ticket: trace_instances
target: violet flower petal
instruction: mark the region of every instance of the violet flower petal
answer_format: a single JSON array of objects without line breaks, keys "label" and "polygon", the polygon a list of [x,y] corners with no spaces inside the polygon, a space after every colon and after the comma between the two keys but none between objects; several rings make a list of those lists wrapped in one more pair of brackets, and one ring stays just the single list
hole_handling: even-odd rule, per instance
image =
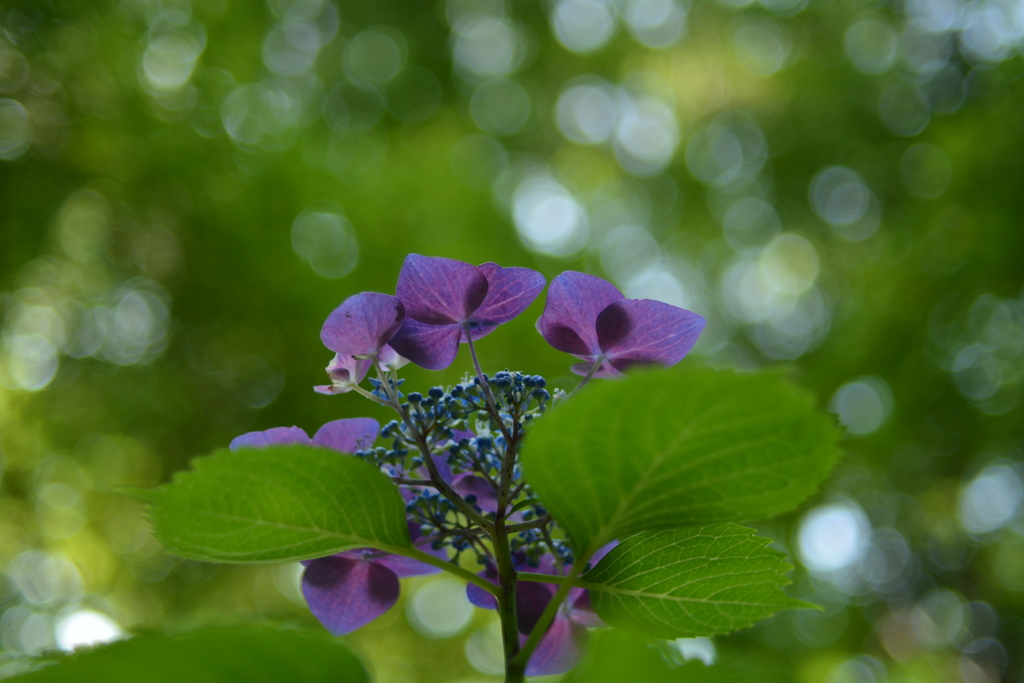
[{"label": "violet flower petal", "polygon": [[474,474],[466,473],[455,476],[451,482],[453,489],[463,497],[470,495],[476,496],[476,505],[485,512],[496,513],[498,503],[496,490],[487,480]]},{"label": "violet flower petal", "polygon": [[[470,318],[484,300],[488,292],[488,281],[483,272],[470,264],[446,258],[421,256],[417,254],[410,254],[406,258],[399,275],[396,294],[405,306],[407,315],[418,322],[435,325],[460,324]],[[414,358],[398,349],[401,354],[416,362]]]},{"label": "violet flower petal", "polygon": [[[466,592],[469,602],[475,606],[484,609],[489,609],[493,610],[497,609],[497,602],[495,596],[474,584],[467,584]],[[496,568],[492,567],[488,567],[483,571],[478,573],[477,575],[495,585],[498,585],[498,574]]]},{"label": "violet flower petal", "polygon": [[[374,562],[388,568],[401,578],[434,574],[439,573],[441,569],[421,561],[399,555],[390,554],[374,558]],[[442,559],[447,559],[443,549],[435,551],[428,545],[419,549]]]},{"label": "violet flower petal", "polygon": [[516,601],[517,623],[520,633],[529,634],[540,618],[544,610],[553,597],[554,593],[550,584],[545,584],[529,581],[520,581],[516,587]]},{"label": "violet flower petal", "polygon": [[430,370],[441,370],[451,365],[458,353],[461,334],[461,328],[459,324],[433,325],[419,322],[407,317],[402,326],[394,337],[390,340],[390,344],[397,352],[417,365]]},{"label": "violet flower petal", "polygon": [[535,270],[518,267],[504,268],[491,262],[480,265],[479,269],[485,276],[488,282],[488,290],[485,298],[470,319],[475,323],[499,325],[511,321],[526,309],[536,298],[543,289],[546,283],[545,277]]},{"label": "violet flower petal", "polygon": [[634,364],[641,363],[658,363],[670,366],[682,360],[693,347],[705,325],[704,318],[693,312],[655,300],[642,299],[617,301],[607,306],[597,317],[596,328],[601,350],[615,368],[621,371]]},{"label": "violet flower petal", "polygon": [[344,355],[373,357],[399,329],[405,317],[405,312],[402,302],[396,297],[380,293],[366,292],[349,297],[329,315],[321,331],[321,339],[329,349]]},{"label": "violet flower petal", "polygon": [[331,421],[325,424],[317,431],[312,440],[312,444],[352,455],[357,451],[370,448],[377,437],[379,430],[379,423],[374,418],[348,418]]},{"label": "violet flower petal", "polygon": [[[589,638],[586,627],[573,621],[560,613],[555,618],[533,653],[526,668],[526,674],[530,676],[551,675],[560,674],[568,671],[578,664],[583,657]],[[527,636],[520,636],[524,643]]]},{"label": "violet flower petal", "polygon": [[588,359],[598,356],[601,351],[596,330],[596,322],[599,314],[613,302],[624,299],[622,293],[611,283],[593,276],[573,271],[568,271],[556,277],[549,286],[544,312],[538,320],[536,327],[548,343],[556,349]]},{"label": "violet flower petal", "polygon": [[[377,359],[384,370],[397,370],[410,362],[410,361],[399,354],[389,345],[385,344],[377,354]],[[368,362],[368,367],[373,364]]]},{"label": "violet flower petal", "polygon": [[257,448],[275,445],[306,444],[311,444],[312,442],[305,430],[292,425],[292,427],[278,427],[263,431],[250,432],[236,437],[230,444],[230,449],[234,451],[240,448]]},{"label": "violet flower petal", "polygon": [[352,632],[379,617],[397,602],[399,594],[399,578],[393,571],[375,562],[336,556],[331,556],[311,561],[302,575],[302,592],[311,611],[326,629],[334,635],[342,635]]},{"label": "violet flower petal", "polygon": [[574,588],[569,591],[566,601],[570,619],[574,622],[581,625],[592,628],[607,627],[607,624],[597,615],[592,606],[589,591],[582,588]]}]

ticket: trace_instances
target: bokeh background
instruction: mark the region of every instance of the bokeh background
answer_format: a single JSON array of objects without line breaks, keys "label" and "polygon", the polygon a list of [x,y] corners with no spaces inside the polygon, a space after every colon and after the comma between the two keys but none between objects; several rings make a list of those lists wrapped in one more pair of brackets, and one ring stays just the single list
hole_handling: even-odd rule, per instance
[{"label": "bokeh background", "polygon": [[[774,680],[807,683],[986,683],[1024,680],[1024,298],[1024,2],[1017,0],[458,0],[343,2],[332,0],[95,0],[73,3],[4,1],[0,15],[0,662],[130,633],[219,622],[282,622],[317,629],[296,591],[298,566],[217,567],[168,557],[151,537],[139,503],[114,491],[119,486],[151,486],[244,431],[294,424],[310,430],[335,417],[384,414],[356,396],[325,397],[312,393],[330,356],[317,337],[325,316],[348,295],[365,290],[390,291],[407,252],[536,268],[549,278],[569,268],[608,277],[630,297],[656,298],[697,311],[710,321],[691,361],[743,368],[780,363],[846,425],[845,460],[820,494],[799,512],[762,527],[797,563],[791,593],[825,608],[788,613],[729,638],[648,645],[602,632],[594,660],[566,680],[629,680],[640,669],[615,670],[615,659],[648,662],[650,680]],[[469,607],[456,580],[430,576],[407,582],[398,608],[349,639],[382,682],[494,681],[501,662],[493,616]],[[480,345],[485,367],[544,374],[555,385],[571,388],[570,358],[547,347],[531,327],[542,301]],[[463,356],[446,373],[405,372],[411,385],[456,381],[470,366]]]}]

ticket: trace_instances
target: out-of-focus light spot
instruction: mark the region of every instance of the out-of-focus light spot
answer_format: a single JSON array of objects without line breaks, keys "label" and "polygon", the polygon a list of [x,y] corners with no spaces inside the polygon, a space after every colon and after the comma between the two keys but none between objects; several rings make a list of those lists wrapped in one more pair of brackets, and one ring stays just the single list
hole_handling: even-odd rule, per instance
[{"label": "out-of-focus light spot", "polygon": [[386,91],[387,109],[389,114],[398,120],[407,123],[416,123],[424,121],[434,115],[440,106],[442,95],[441,84],[433,72],[422,67],[415,66],[404,69],[394,78],[389,81]]},{"label": "out-of-focus light spot", "polygon": [[730,205],[723,216],[722,221],[725,238],[734,249],[741,250],[759,247],[777,236],[780,231],[780,220],[773,206],[768,202],[758,197],[742,197]]},{"label": "out-of-focus light spot", "polygon": [[795,360],[818,346],[827,335],[831,318],[831,314],[827,301],[818,288],[813,288],[797,299],[783,299],[768,309],[768,315],[757,323],[752,330],[752,337],[758,348],[768,358],[778,360]]},{"label": "out-of-focus light spot", "polygon": [[892,410],[892,396],[888,384],[882,379],[875,377],[861,377],[846,383],[837,390],[831,399],[830,410],[838,415],[840,421],[846,428],[849,433],[859,436],[864,436],[874,433],[884,424]]},{"label": "out-of-focus light spot", "polygon": [[953,49],[952,42],[948,34],[933,34],[925,32],[913,26],[907,26],[902,33],[900,40],[900,49],[903,61],[914,71],[921,74],[929,74],[934,73],[946,66],[952,54]]},{"label": "out-of-focus light spot", "polygon": [[958,27],[963,16],[964,9],[962,0],[905,0],[905,10],[909,19],[914,25],[927,32],[936,33],[948,32]]},{"label": "out-of-focus light spot", "polygon": [[504,18],[493,16],[470,15],[456,23],[453,29],[453,58],[456,68],[467,77],[486,78],[508,75],[518,67],[523,57],[523,42],[516,27]]},{"label": "out-of-focus light spot", "polygon": [[92,190],[82,190],[71,195],[61,207],[57,220],[57,226],[60,243],[66,253],[73,259],[80,262],[86,262],[103,252],[108,240],[110,231],[110,207],[105,198]]},{"label": "out-of-focus light spot", "polygon": [[615,132],[615,152],[616,158],[623,169],[632,174],[642,176],[654,175],[664,169],[674,156],[680,137],[677,121],[671,109],[661,101],[649,97],[645,97],[625,107]]},{"label": "out-of-focus light spot", "polygon": [[861,507],[849,500],[816,508],[806,515],[800,523],[798,535],[798,545],[801,562],[813,573],[823,577],[852,568],[863,559],[870,545],[871,525]]},{"label": "out-of-focus light spot", "polygon": [[191,25],[191,31],[154,36],[150,39],[141,61],[144,85],[148,85],[151,94],[161,98],[176,93],[188,83],[192,76],[199,58],[203,52],[206,42],[206,35],[201,26]]},{"label": "out-of-focus light spot", "polygon": [[11,561],[8,572],[9,576],[25,600],[32,605],[49,605],[79,597],[82,592],[82,578],[76,566],[63,555],[37,550],[26,550]]},{"label": "out-of-focus light spot", "polygon": [[722,117],[699,129],[690,136],[685,153],[688,170],[699,180],[711,186],[722,187],[756,174],[762,167],[767,158],[767,145],[760,127],[753,118],[743,114],[735,114]]},{"label": "out-of-focus light spot", "polygon": [[167,344],[169,317],[166,292],[156,283],[144,278],[134,278],[113,294],[111,305],[94,309],[94,320],[103,341],[97,356],[104,360],[120,365],[144,364],[152,361],[162,353]]},{"label": "out-of-focus light spot", "polygon": [[114,641],[123,638],[125,634],[119,627],[116,622],[106,615],[92,610],[82,609],[60,616],[57,620],[55,626],[56,644],[62,650],[71,651],[81,647],[93,646]]},{"label": "out-of-focus light spot", "polygon": [[18,101],[10,99],[0,99],[0,160],[12,161],[20,157],[30,146],[32,139],[32,130],[28,113],[24,106]]},{"label": "out-of-focus light spot", "polygon": [[558,97],[555,113],[556,122],[561,132],[567,139],[580,144],[600,144],[608,141],[615,129],[619,117],[618,94],[615,88],[601,78],[585,76],[572,80]]},{"label": "out-of-focus light spot", "polygon": [[847,57],[857,69],[865,73],[875,75],[882,74],[891,68],[898,54],[899,38],[896,32],[889,23],[878,19],[862,19],[852,24],[844,34],[844,46]]},{"label": "out-of-focus light spot", "polygon": [[474,631],[466,641],[464,650],[467,659],[474,669],[488,675],[498,676],[504,674],[504,659],[502,645],[500,624],[495,620],[489,626]]},{"label": "out-of-focus light spot", "polygon": [[1004,380],[1003,366],[989,347],[981,344],[971,344],[963,349],[956,355],[951,368],[954,373],[954,379],[959,390],[967,397],[977,401],[982,401],[991,397],[999,390]]},{"label": "out-of-focus light spot", "polygon": [[660,248],[657,242],[646,229],[637,225],[627,224],[615,227],[601,238],[600,246],[600,258],[603,269],[613,281],[622,282],[632,277],[650,264],[658,262],[660,254]]},{"label": "out-of-focus light spot", "polygon": [[462,632],[469,624],[473,616],[474,608],[465,598],[465,585],[457,581],[443,577],[430,580],[417,590],[408,604],[407,614],[412,625],[420,633],[429,638],[442,639],[454,636]]},{"label": "out-of-focus light spot", "polygon": [[474,92],[470,100],[470,112],[475,124],[483,131],[496,136],[510,135],[521,130],[529,118],[531,107],[530,97],[525,88],[513,80],[503,78],[488,81],[480,85]]},{"label": "out-of-focus light spot", "polygon": [[321,33],[317,25],[309,21],[287,20],[272,27],[265,37],[263,45],[263,61],[269,70],[281,76],[295,76],[309,71],[314,65],[323,46]]},{"label": "out-of-focus light spot", "polygon": [[869,656],[857,656],[840,663],[831,669],[825,679],[824,683],[885,683],[888,679],[885,666],[879,660]]},{"label": "out-of-focus light spot", "polygon": [[581,205],[567,188],[546,174],[540,173],[528,177],[518,185],[513,195],[512,206],[513,219],[519,235],[528,248],[551,256],[566,257],[576,254],[585,246],[589,237],[589,229],[585,212]]},{"label": "out-of-focus light spot", "polygon": [[21,89],[28,81],[31,74],[31,69],[28,59],[19,51],[15,49],[6,41],[0,39],[0,93],[11,94]]},{"label": "out-of-focus light spot", "polygon": [[910,146],[902,155],[899,168],[900,178],[909,192],[915,196],[927,199],[937,198],[946,190],[951,180],[953,168],[948,155],[939,147],[924,142]]},{"label": "out-of-focus light spot", "polygon": [[449,26],[455,26],[459,21],[474,15],[489,16],[502,16],[506,14],[505,0],[446,0],[445,13]]},{"label": "out-of-focus light spot", "polygon": [[795,300],[811,290],[817,278],[820,266],[816,250],[810,242],[796,233],[785,233],[774,240],[756,260],[741,258],[727,269],[723,282],[723,295],[730,310],[740,319],[746,322],[759,322],[786,314],[794,308]]},{"label": "out-of-focus light spot", "polygon": [[785,16],[792,16],[798,14],[806,7],[808,0],[760,0],[760,4],[766,9],[778,15]]},{"label": "out-of-focus light spot", "polygon": [[962,526],[968,531],[975,534],[984,534],[992,532],[1010,523],[1017,515],[1024,500],[1024,483],[1018,470],[1009,463],[995,463],[989,465],[983,470],[962,489],[959,501],[959,519]]},{"label": "out-of-focus light spot", "polygon": [[694,638],[679,638],[665,643],[674,664],[682,664],[687,661],[700,661],[706,666],[710,666],[715,663],[717,656],[716,649],[712,640],[706,637],[698,637]]},{"label": "out-of-focus light spot", "polygon": [[938,589],[932,591],[916,604],[911,613],[911,623],[914,635],[919,642],[927,647],[938,648],[951,644],[958,636],[965,625],[965,612],[963,600],[950,590]]},{"label": "out-of-focus light spot", "polygon": [[355,233],[349,221],[339,213],[319,211],[305,211],[298,216],[293,223],[291,233],[292,246],[295,251],[313,270],[318,275],[327,279],[336,279],[346,276],[355,268],[359,258],[359,247]]},{"label": "out-of-focus light spot", "polygon": [[47,650],[52,650],[55,645],[53,630],[53,616],[43,612],[37,612],[24,606],[19,605],[5,611],[0,619],[0,644],[6,652],[14,654],[37,655]]},{"label": "out-of-focus light spot", "polygon": [[872,236],[877,230],[880,218],[880,210],[874,195],[864,182],[860,175],[846,167],[837,166],[824,169],[815,176],[810,186],[810,200],[812,208],[822,219],[826,221],[839,236],[850,241],[862,241]]},{"label": "out-of-focus light spot", "polygon": [[906,137],[912,137],[920,133],[928,126],[931,116],[930,108],[919,88],[901,81],[891,83],[884,88],[879,96],[878,109],[879,115],[885,125],[893,134]]},{"label": "out-of-focus light spot", "polygon": [[652,299],[664,302],[682,308],[693,309],[694,305],[680,278],[669,269],[659,265],[652,265],[636,273],[624,284],[623,289],[627,298],[638,299]]},{"label": "out-of-focus light spot", "polygon": [[687,9],[677,0],[626,0],[622,10],[624,19],[630,33],[635,40],[645,46],[656,49],[668,47],[676,42],[686,29],[687,19]]},{"label": "out-of-focus light spot", "polygon": [[794,233],[787,233],[775,239],[761,254],[760,266],[766,281],[780,293],[788,295],[798,295],[810,290],[817,278],[820,266],[817,252],[813,245],[801,235]]},{"label": "out-of-focus light spot", "polygon": [[747,7],[752,4],[753,4],[754,0],[717,0],[720,5],[730,8],[735,9],[739,9]]},{"label": "out-of-focus light spot", "polygon": [[773,75],[787,65],[791,48],[791,43],[782,26],[771,20],[742,22],[735,31],[733,38],[734,49],[741,63],[752,73],[763,76]]},{"label": "out-of-focus light spot", "polygon": [[17,335],[4,338],[3,345],[0,349],[0,383],[8,388],[32,391],[38,391],[47,387],[55,377],[59,368],[59,351],[47,340],[37,336]]},{"label": "out-of-focus light spot", "polygon": [[958,66],[951,64],[946,64],[921,84],[922,91],[932,110],[939,113],[952,113],[961,107],[966,97],[965,86],[965,79]]},{"label": "out-of-focus light spot", "polygon": [[960,33],[960,41],[961,51],[972,61],[986,63],[1000,62],[1010,56],[1016,46],[1015,44],[1022,36],[1013,34],[1013,17],[1004,14],[1005,5],[990,2],[972,7],[965,25]]},{"label": "out-of-focus light spot", "polygon": [[395,77],[401,70],[405,63],[407,50],[405,40],[401,33],[389,27],[379,27],[365,30],[352,37],[345,47],[343,63],[346,75],[352,80],[363,80],[376,83],[384,83]]},{"label": "out-of-focus light spot", "polygon": [[458,141],[452,148],[450,160],[453,173],[460,182],[474,189],[487,189],[495,179],[508,167],[508,154],[502,144],[494,138],[482,135],[470,135]]},{"label": "out-of-focus light spot", "polygon": [[336,131],[367,131],[373,129],[383,117],[384,104],[380,92],[371,84],[342,82],[335,86],[327,96],[325,106],[325,117],[329,125]]},{"label": "out-of-focus light spot", "polygon": [[552,10],[551,19],[552,30],[560,43],[568,50],[579,53],[589,53],[598,50],[606,45],[616,31],[617,17],[614,7],[606,0],[557,0]]}]

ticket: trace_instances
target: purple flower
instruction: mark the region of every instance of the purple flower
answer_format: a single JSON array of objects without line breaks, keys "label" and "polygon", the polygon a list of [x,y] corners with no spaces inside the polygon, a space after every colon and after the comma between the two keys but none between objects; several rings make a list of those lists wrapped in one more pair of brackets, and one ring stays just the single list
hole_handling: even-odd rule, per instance
[{"label": "purple flower", "polygon": [[303,444],[323,447],[349,454],[369,448],[376,439],[379,431],[379,423],[374,418],[350,418],[336,420],[323,425],[311,439],[303,429],[296,427],[278,427],[263,431],[250,432],[235,438],[230,445],[231,450],[242,448],[256,448],[274,445]]},{"label": "purple flower", "polygon": [[[553,675],[564,673],[577,665],[584,655],[589,638],[587,628],[607,626],[592,608],[588,591],[582,588],[571,588],[529,661],[526,671],[527,676]],[[517,585],[516,596],[517,618],[521,641],[525,641],[557,590],[557,585],[521,580]],[[521,557],[514,556],[514,564],[520,573],[557,574],[551,555],[542,556],[536,568],[525,565]],[[497,603],[493,595],[470,583],[467,587],[467,597],[473,605],[486,609],[496,609]],[[619,541],[613,541],[596,552],[589,564],[596,565]],[[497,569],[489,565],[480,576],[497,585],[498,581]]]},{"label": "purple flower", "polygon": [[[301,588],[310,610],[326,629],[334,635],[347,634],[373,621],[393,606],[399,598],[399,578],[437,573],[441,569],[419,561],[366,548],[347,551],[307,562],[301,581]],[[419,525],[409,522],[409,530],[413,543],[419,540]],[[428,545],[424,550],[443,559],[448,559],[443,551],[431,550]]]},{"label": "purple flower", "polygon": [[380,352],[399,329],[406,315],[402,302],[396,297],[372,292],[366,292],[349,297],[329,315],[321,331],[321,339],[328,348],[343,356],[352,356],[360,360],[370,359]]},{"label": "purple flower", "polygon": [[483,338],[498,326],[513,319],[529,306],[544,287],[545,279],[540,273],[526,268],[503,268],[493,263],[485,263],[478,267],[455,260],[411,254],[407,257],[400,273],[396,293],[404,306],[406,315],[403,324],[390,342],[396,351],[422,367],[434,370],[445,369],[455,360],[460,342]]},{"label": "purple flower", "polygon": [[[328,375],[331,380],[332,384],[314,386],[314,390],[319,393],[331,395],[347,393],[357,386],[366,376],[373,363],[371,359],[358,359],[354,356],[336,353],[326,369]],[[397,370],[409,361],[400,355],[386,343],[376,354],[376,359],[384,370]]]},{"label": "purple flower", "polygon": [[614,285],[597,277],[568,270],[554,279],[549,288],[544,312],[537,322],[537,329],[553,348],[575,355],[587,362],[574,365],[572,371],[580,375],[588,375],[595,363],[600,364],[595,373],[596,377],[616,377],[631,365],[651,363],[675,365],[691,350],[705,325],[705,319],[690,311],[658,301],[645,299],[626,299]]}]

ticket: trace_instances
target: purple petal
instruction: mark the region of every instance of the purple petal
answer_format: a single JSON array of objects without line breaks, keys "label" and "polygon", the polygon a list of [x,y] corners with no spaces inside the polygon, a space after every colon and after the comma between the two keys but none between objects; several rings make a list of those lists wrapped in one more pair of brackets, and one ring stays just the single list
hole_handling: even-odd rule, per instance
[{"label": "purple petal", "polygon": [[466,473],[455,476],[451,483],[454,490],[462,496],[472,495],[476,496],[476,505],[485,512],[495,513],[497,509],[497,494],[493,486],[485,478],[472,474]]},{"label": "purple petal", "polygon": [[705,319],[690,311],[655,300],[642,299],[617,301],[611,304],[601,312],[597,319],[597,334],[602,352],[617,370],[621,371],[636,363],[658,363],[666,365],[673,365],[681,361],[693,347],[705,325]]},{"label": "purple petal", "polygon": [[384,345],[377,354],[377,359],[384,370],[397,370],[410,362],[410,361],[400,355],[389,345]]},{"label": "purple petal", "polygon": [[[488,282],[483,272],[470,264],[450,259],[410,254],[405,260],[399,275],[396,294],[405,306],[408,316],[419,322],[436,325],[459,324],[469,319],[485,299],[488,291]],[[401,354],[417,361],[398,349]]]},{"label": "purple petal", "polygon": [[581,588],[574,588],[570,590],[566,601],[569,618],[576,623],[591,628],[607,627],[607,624],[597,615],[592,606],[589,592]]},{"label": "purple petal", "polygon": [[405,311],[401,301],[396,297],[384,294],[368,292],[355,295],[347,299],[329,315],[321,331],[321,339],[329,349],[344,355],[373,357],[399,329],[405,317]]},{"label": "purple petal", "polygon": [[487,294],[481,305],[473,314],[471,320],[477,323],[498,325],[509,322],[525,310],[543,290],[546,280],[539,272],[530,269],[517,267],[503,268],[494,263],[484,263],[478,269],[484,274],[488,282]]},{"label": "purple petal", "polygon": [[549,584],[544,584],[528,581],[522,581],[517,584],[516,593],[517,625],[520,632],[529,634],[537,622],[554,595],[553,585]]},{"label": "purple petal", "polygon": [[[439,573],[441,569],[421,561],[399,555],[389,554],[374,559],[373,561],[391,570],[400,578],[434,574]],[[437,557],[439,552],[441,559],[447,559],[443,550],[435,551],[428,546],[422,549]]]},{"label": "purple petal", "polygon": [[[593,375],[594,378],[608,379],[618,379],[624,377],[624,374],[615,369],[608,361],[602,363],[601,367]],[[594,364],[593,362],[585,362],[572,365],[571,370],[573,373],[584,377],[589,374]]]},{"label": "purple petal", "polygon": [[553,279],[549,288],[544,312],[537,322],[537,328],[548,343],[558,350],[587,358],[593,358],[601,353],[596,328],[597,316],[613,302],[624,299],[622,293],[609,282],[583,273],[568,271]]},{"label": "purple petal", "polygon": [[[485,609],[497,609],[497,602],[495,596],[474,584],[467,584],[467,597],[470,603],[478,607]],[[498,577],[497,570],[491,566],[476,574],[494,585],[498,585]]]},{"label": "purple petal", "polygon": [[[578,664],[582,657],[589,639],[586,627],[558,614],[534,651],[526,668],[526,674],[530,676],[551,675],[560,674],[568,671]],[[525,641],[526,636],[520,637]]]},{"label": "purple petal", "polygon": [[[471,322],[470,325],[470,331],[473,341],[479,340],[487,336],[496,329],[500,325],[494,324],[482,324]],[[460,337],[460,343],[468,343],[469,336],[464,328]]]},{"label": "purple petal", "polygon": [[374,418],[348,418],[331,421],[325,424],[317,431],[312,440],[313,444],[345,453],[352,454],[358,451],[370,448],[377,437],[379,430],[379,423]]},{"label": "purple petal", "polygon": [[312,613],[328,631],[335,635],[347,634],[376,619],[396,603],[399,595],[399,577],[391,570],[375,562],[335,556],[313,560],[305,569],[302,579],[302,592]]},{"label": "purple petal", "polygon": [[326,369],[328,375],[332,382],[331,385],[314,386],[314,390],[320,393],[332,395],[340,394],[349,392],[363,380],[372,364],[370,360],[359,360],[352,356],[336,353]]},{"label": "purple petal", "polygon": [[454,478],[451,468],[447,461],[447,453],[442,453],[440,454],[434,454],[432,457],[442,480],[443,480],[447,483],[451,484]]},{"label": "purple petal", "polygon": [[390,340],[390,344],[397,352],[417,365],[430,370],[439,370],[449,367],[458,353],[462,327],[456,324],[444,325],[432,325],[419,322],[407,317],[398,333]]},{"label": "purple petal", "polygon": [[233,439],[230,445],[230,450],[237,450],[241,448],[257,448],[275,445],[306,444],[313,443],[304,429],[294,427],[278,427],[263,431],[255,431],[244,434]]},{"label": "purple petal", "polygon": [[606,544],[597,550],[590,558],[588,571],[596,567],[601,560],[610,553],[613,549],[619,545],[620,541],[616,539]]}]

